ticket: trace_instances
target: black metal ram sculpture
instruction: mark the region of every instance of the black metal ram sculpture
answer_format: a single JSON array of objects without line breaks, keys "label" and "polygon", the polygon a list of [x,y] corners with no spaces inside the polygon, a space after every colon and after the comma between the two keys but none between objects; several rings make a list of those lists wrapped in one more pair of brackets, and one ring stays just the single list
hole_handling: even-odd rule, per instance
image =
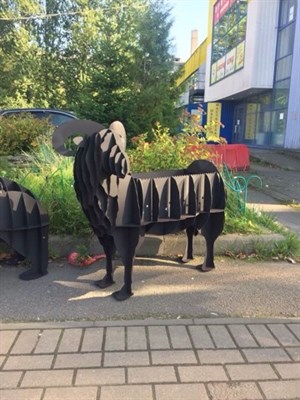
[{"label": "black metal ram sculpture", "polygon": [[35,279],[47,274],[48,258],[48,231],[49,221],[47,213],[41,207],[32,192],[15,182],[0,176],[0,242],[3,241],[16,251],[19,259],[26,258],[31,262],[31,268],[19,275],[20,279],[25,280],[30,280]]},{"label": "black metal ram sculpture", "polygon": [[[129,161],[125,151],[126,147],[126,133],[122,124],[116,120],[108,129],[104,129],[101,125],[91,121],[71,121],[58,127],[53,136],[53,146],[60,153],[66,155],[75,155],[74,172],[76,194],[84,212],[106,255],[106,275],[96,284],[102,289],[114,284],[112,260],[116,250],[124,265],[124,285],[120,290],[113,293],[114,298],[121,301],[132,296],[132,272],[134,257],[137,249],[146,233],[162,235],[186,229],[187,243],[183,263],[193,258],[193,238],[200,230],[206,241],[206,256],[204,262],[196,268],[204,272],[214,268],[214,242],[223,230],[224,220],[225,197],[224,184],[215,166],[207,160],[195,160],[187,169],[161,171],[145,173],[131,174],[129,168]],[[65,144],[73,136],[78,146],[76,152],[66,149]],[[75,135],[83,137],[76,141]]]}]

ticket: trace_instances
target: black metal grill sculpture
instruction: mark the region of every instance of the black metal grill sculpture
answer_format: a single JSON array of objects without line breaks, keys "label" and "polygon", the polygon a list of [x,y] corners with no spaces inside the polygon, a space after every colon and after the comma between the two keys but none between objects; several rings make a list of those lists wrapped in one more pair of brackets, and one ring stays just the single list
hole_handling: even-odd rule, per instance
[{"label": "black metal grill sculpture", "polygon": [[25,280],[30,280],[35,279],[47,274],[48,258],[48,224],[49,226],[48,216],[42,209],[35,197],[30,191],[15,182],[8,179],[0,177],[0,240],[2,240],[18,253],[28,259],[31,263],[31,268],[19,275],[20,279]]},{"label": "black metal grill sculpture", "polygon": [[[116,300],[125,300],[133,294],[131,289],[133,261],[137,249],[146,233],[162,235],[186,229],[187,243],[183,263],[193,258],[193,238],[200,230],[206,241],[206,256],[203,264],[197,267],[201,272],[209,271],[215,267],[213,249],[215,240],[222,233],[224,222],[225,194],[223,182],[215,166],[207,160],[195,160],[187,169],[159,171],[147,173],[129,174],[129,161],[125,151],[126,147],[126,133],[122,124],[116,121],[107,129],[91,121],[74,121],[61,125],[53,134],[53,147],[63,155],[75,154],[74,173],[76,194],[84,212],[106,255],[106,273],[103,279],[96,282],[101,289],[114,284],[113,275],[112,260],[116,249],[125,267],[124,276],[124,284],[120,291],[112,293]],[[65,148],[64,141],[77,133],[84,137],[75,153]]]}]

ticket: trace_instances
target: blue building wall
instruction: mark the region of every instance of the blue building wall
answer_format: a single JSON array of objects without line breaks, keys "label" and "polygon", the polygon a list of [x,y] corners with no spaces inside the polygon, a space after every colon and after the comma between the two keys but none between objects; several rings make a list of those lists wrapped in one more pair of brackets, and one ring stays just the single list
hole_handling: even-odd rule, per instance
[{"label": "blue building wall", "polygon": [[[221,113],[221,121],[224,126],[224,128],[220,127],[220,136],[225,138],[229,144],[231,144],[233,139],[233,125],[234,107],[234,103],[229,101],[221,101],[222,106]],[[194,110],[198,109],[199,105],[200,104],[189,104],[186,106],[186,110],[191,113],[193,109]],[[201,107],[205,112],[206,113],[207,111],[207,103],[201,103]],[[202,125],[206,125],[206,114],[204,114],[203,116]]]}]

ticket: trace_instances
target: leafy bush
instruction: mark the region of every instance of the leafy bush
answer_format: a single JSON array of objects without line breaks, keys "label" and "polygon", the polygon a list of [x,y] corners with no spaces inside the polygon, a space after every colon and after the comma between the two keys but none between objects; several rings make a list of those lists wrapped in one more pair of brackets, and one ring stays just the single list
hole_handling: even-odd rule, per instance
[{"label": "leafy bush", "polygon": [[199,159],[206,159],[210,158],[210,153],[197,135],[191,134],[180,134],[177,136],[171,136],[168,128],[164,128],[158,123],[150,136],[154,138],[150,142],[147,138],[147,134],[143,134],[132,138],[133,149],[128,149],[127,151],[131,164],[132,171],[137,172],[143,172],[160,170],[165,169],[178,169],[187,167],[192,161]]},{"label": "leafy bush", "polygon": [[38,146],[38,138],[50,138],[53,127],[46,119],[38,119],[29,114],[22,114],[18,116],[10,116],[0,117],[0,155],[14,155],[22,153],[24,151],[36,150]]}]

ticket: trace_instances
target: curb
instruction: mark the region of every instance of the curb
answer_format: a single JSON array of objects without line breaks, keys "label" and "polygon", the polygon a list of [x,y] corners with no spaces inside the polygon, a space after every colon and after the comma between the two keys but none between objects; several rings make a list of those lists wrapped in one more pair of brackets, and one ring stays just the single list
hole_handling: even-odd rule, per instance
[{"label": "curb", "polygon": [[[268,244],[280,241],[285,238],[279,234],[244,235],[230,234],[219,236],[215,243],[215,255],[219,256],[229,253],[237,254],[242,253],[249,254],[253,253],[257,242]],[[171,234],[164,236],[158,236],[150,235],[146,236],[143,243],[136,253],[137,256],[178,256],[184,254],[186,240],[184,234]],[[71,236],[57,236],[53,235],[49,237],[49,251],[50,255],[54,255],[60,257],[66,257],[80,245],[86,246],[90,254],[97,254],[103,252],[102,246],[98,243],[96,237],[88,238],[83,238]],[[194,238],[194,252],[195,256],[203,256],[205,253],[205,240],[200,234]]]}]

